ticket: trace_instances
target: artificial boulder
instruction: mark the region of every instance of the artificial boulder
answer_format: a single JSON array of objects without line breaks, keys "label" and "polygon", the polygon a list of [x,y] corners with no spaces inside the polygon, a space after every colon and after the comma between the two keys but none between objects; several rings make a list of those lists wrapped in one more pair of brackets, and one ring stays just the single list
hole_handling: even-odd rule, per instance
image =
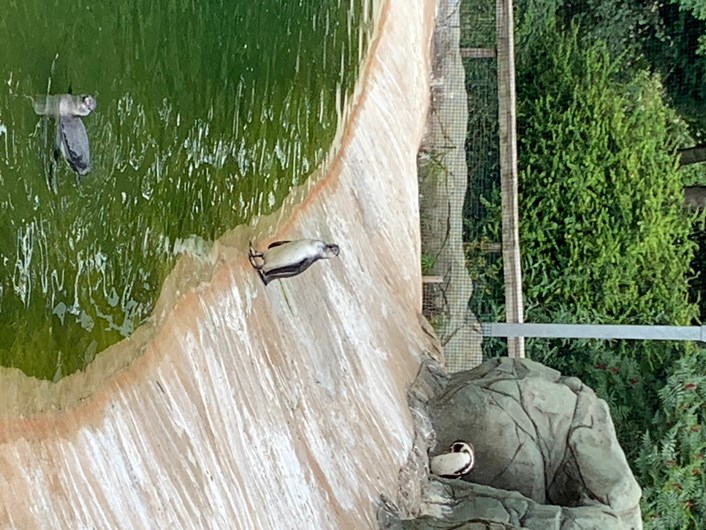
[{"label": "artificial boulder", "polygon": [[566,507],[541,504],[533,501],[516,492],[507,491],[459,480],[444,480],[440,482],[430,482],[425,491],[425,515],[412,519],[401,519],[397,508],[388,503],[382,503],[378,512],[378,518],[381,530],[572,530],[624,530],[631,527],[625,524],[609,508],[598,506]]},{"label": "artificial boulder", "polygon": [[[562,377],[559,372],[525,359],[498,358],[486,362],[473,370],[454,374],[444,389],[428,403],[428,410],[437,438],[437,449],[442,450],[456,440],[464,440],[473,444],[476,452],[476,467],[466,479],[501,490],[515,491],[537,504],[576,508],[589,507],[603,520],[607,517],[617,522],[611,528],[641,528],[639,502],[641,491],[633,476],[617,440],[607,405],[589,388],[573,377]],[[593,528],[589,525],[576,528]]]}]

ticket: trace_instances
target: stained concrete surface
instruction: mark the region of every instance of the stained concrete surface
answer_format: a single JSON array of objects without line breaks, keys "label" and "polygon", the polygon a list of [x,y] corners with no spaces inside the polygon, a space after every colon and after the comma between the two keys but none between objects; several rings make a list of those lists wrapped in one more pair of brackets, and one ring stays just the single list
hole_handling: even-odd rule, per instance
[{"label": "stained concrete surface", "polygon": [[[86,370],[54,383],[29,378],[14,369],[0,369],[0,528],[336,528],[376,528],[375,509],[380,494],[396,498],[398,471],[410,451],[414,434],[406,394],[425,352],[435,347],[417,319],[421,306],[420,246],[416,157],[427,111],[430,43],[435,4],[427,0],[386,0],[380,7],[380,19],[371,54],[326,170],[295,192],[279,212],[224,235],[207,254],[184,254],[165,285],[151,322],[98,357]],[[340,258],[315,264],[301,276],[264,286],[247,261],[248,240],[253,237],[259,247],[274,239],[318,237],[340,244]]]}]

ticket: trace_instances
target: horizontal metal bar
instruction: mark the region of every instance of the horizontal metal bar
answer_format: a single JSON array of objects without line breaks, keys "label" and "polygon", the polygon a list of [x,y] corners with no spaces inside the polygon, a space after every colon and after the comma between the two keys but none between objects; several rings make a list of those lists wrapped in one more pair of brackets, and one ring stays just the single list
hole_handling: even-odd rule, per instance
[{"label": "horizontal metal bar", "polygon": [[706,342],[706,326],[624,325],[565,324],[509,323],[482,323],[481,327],[484,336],[491,337],[559,338],[612,339],[658,340],[682,340]]}]

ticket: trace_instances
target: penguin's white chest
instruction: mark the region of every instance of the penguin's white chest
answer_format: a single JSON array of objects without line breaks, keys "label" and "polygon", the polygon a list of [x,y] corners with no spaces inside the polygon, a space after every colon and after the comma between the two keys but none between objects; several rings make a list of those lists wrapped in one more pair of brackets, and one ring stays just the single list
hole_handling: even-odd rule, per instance
[{"label": "penguin's white chest", "polygon": [[312,260],[321,254],[323,244],[316,240],[297,240],[273,247],[267,250],[264,254],[264,264],[262,268],[263,272],[268,272],[286,267],[288,267]]},{"label": "penguin's white chest", "polygon": [[430,458],[430,472],[438,476],[452,478],[459,477],[468,473],[474,467],[475,461],[475,453],[473,448],[469,443],[458,441],[451,444],[450,451]]}]

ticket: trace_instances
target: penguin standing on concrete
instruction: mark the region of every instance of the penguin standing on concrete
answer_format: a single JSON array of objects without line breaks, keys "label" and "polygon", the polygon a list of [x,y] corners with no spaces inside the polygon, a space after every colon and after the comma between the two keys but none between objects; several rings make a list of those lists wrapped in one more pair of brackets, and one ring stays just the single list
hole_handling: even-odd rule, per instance
[{"label": "penguin standing on concrete", "polygon": [[290,241],[279,241],[271,243],[266,251],[258,252],[250,245],[249,260],[252,265],[258,272],[265,286],[272,280],[292,277],[302,273],[315,262],[321,259],[329,259],[340,254],[339,245],[331,244],[319,240],[303,239]]},{"label": "penguin standing on concrete", "polygon": [[430,467],[431,473],[444,478],[458,478],[470,472],[473,468],[475,464],[475,458],[474,449],[471,444],[461,441],[456,441],[451,444],[448,452],[437,455],[430,459]]}]

